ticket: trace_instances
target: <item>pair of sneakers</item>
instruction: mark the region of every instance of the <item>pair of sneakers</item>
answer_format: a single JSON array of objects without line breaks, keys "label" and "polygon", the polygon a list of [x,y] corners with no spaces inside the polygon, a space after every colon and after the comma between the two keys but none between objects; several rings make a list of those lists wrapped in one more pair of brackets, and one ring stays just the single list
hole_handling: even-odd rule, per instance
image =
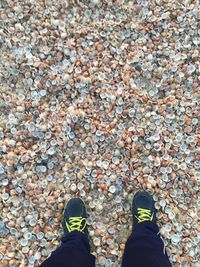
[{"label": "pair of sneakers", "polygon": [[[67,203],[64,210],[64,214],[62,224],[64,232],[64,236],[65,235],[74,231],[78,231],[87,234],[88,232],[86,222],[87,215],[86,208],[84,203],[81,199],[77,198],[71,198]],[[134,196],[133,198],[132,207],[133,227],[134,227],[138,224],[143,222],[146,221],[156,222],[156,210],[154,205],[154,201],[152,197],[148,192],[144,191],[142,192],[138,191]]]}]

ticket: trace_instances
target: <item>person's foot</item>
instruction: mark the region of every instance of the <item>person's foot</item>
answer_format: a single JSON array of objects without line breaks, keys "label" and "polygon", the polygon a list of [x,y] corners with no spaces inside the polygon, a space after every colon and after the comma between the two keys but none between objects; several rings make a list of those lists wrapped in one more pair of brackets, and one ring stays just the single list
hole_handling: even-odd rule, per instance
[{"label": "person's foot", "polygon": [[133,227],[134,227],[138,224],[145,221],[149,221],[156,222],[156,209],[155,209],[153,197],[147,192],[146,191],[140,192],[142,191],[139,191],[134,195],[133,200],[132,206],[133,222]]},{"label": "person's foot", "polygon": [[81,199],[77,198],[72,198],[67,202],[65,206],[63,219],[62,224],[64,232],[64,235],[68,235],[67,234],[72,232],[73,231],[78,231],[87,234],[87,230],[86,221],[87,215],[85,205],[83,201]]}]

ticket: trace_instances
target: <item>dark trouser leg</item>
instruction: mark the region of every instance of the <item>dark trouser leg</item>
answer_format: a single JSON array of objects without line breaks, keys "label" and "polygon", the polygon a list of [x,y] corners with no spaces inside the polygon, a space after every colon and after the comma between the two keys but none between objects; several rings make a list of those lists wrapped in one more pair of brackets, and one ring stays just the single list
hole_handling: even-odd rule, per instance
[{"label": "dark trouser leg", "polygon": [[42,263],[41,267],[95,267],[95,258],[94,256],[90,254],[90,247],[87,235],[77,231],[70,232],[67,236],[62,239],[62,243],[60,247],[56,249],[46,261]]},{"label": "dark trouser leg", "polygon": [[172,266],[164,249],[164,244],[158,233],[159,231],[158,227],[155,223],[151,222],[141,222],[134,228],[132,233],[128,239],[126,244],[124,253],[122,261],[122,267],[172,267]]}]

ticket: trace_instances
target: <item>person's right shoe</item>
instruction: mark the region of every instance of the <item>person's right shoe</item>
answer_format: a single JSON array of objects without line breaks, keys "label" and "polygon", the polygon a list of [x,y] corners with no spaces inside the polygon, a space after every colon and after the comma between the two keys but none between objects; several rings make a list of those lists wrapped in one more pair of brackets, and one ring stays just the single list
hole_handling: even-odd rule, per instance
[{"label": "person's right shoe", "polygon": [[147,221],[156,222],[156,209],[155,209],[153,197],[147,192],[145,191],[138,191],[134,196],[132,205],[133,223],[133,227],[142,222]]}]

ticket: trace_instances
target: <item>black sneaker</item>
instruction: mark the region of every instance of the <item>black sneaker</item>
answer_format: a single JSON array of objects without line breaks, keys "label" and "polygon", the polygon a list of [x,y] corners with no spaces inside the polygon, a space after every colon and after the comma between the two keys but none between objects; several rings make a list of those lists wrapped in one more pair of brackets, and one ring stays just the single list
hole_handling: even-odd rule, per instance
[{"label": "black sneaker", "polygon": [[140,192],[142,191],[139,191],[134,195],[132,207],[133,221],[133,227],[134,227],[139,223],[146,221],[149,221],[156,222],[156,209],[155,209],[153,197],[147,192],[146,191]]},{"label": "black sneaker", "polygon": [[77,198],[72,198],[67,202],[65,206],[63,219],[62,224],[64,232],[64,235],[66,235],[76,230],[77,231],[87,234],[87,230],[86,221],[87,215],[85,205],[83,201],[81,199]]}]

